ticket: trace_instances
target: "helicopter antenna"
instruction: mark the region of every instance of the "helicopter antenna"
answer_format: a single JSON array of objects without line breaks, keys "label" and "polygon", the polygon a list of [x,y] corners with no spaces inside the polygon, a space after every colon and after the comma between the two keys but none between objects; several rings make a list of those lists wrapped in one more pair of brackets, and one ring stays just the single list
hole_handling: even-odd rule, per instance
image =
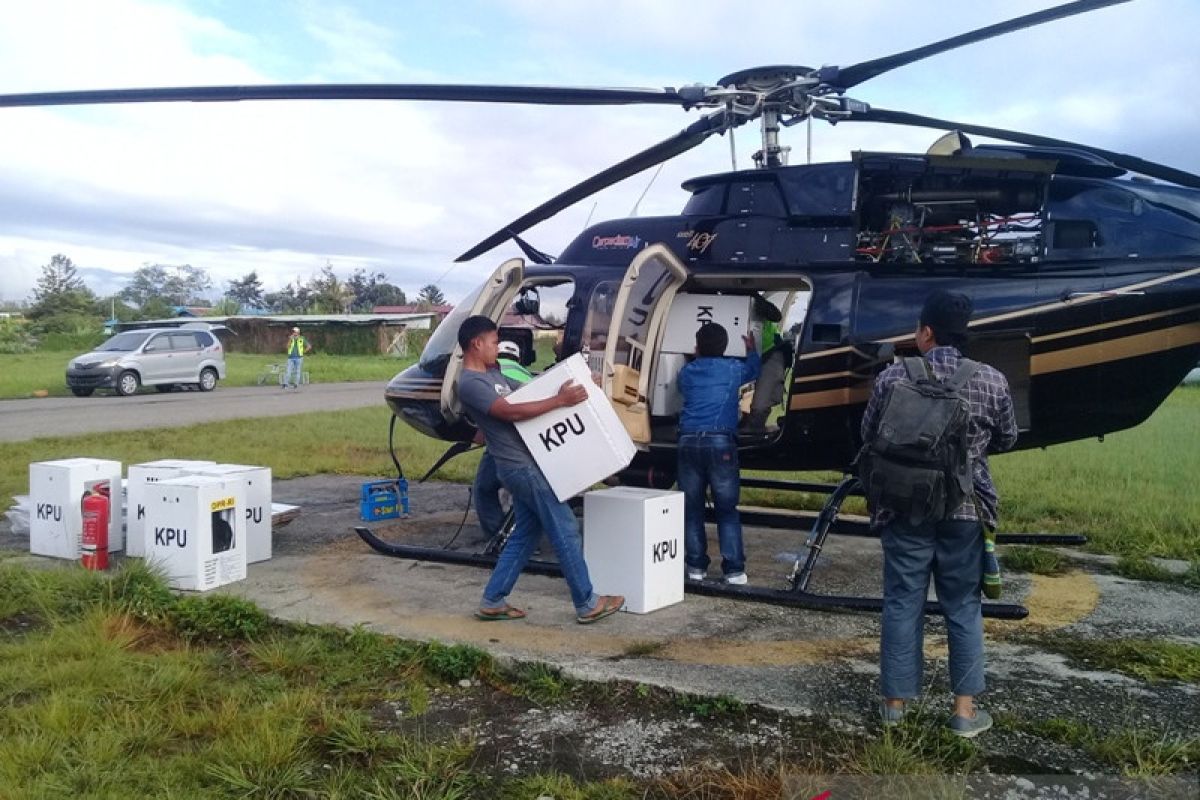
[{"label": "helicopter antenna", "polygon": [[598,201],[594,201],[591,209],[585,221],[583,228],[585,229],[590,226],[590,221],[598,205]]},{"label": "helicopter antenna", "polygon": [[642,200],[648,192],[662,170],[665,162],[659,164],[652,177],[634,205],[630,213],[631,218],[637,216],[638,208]]}]

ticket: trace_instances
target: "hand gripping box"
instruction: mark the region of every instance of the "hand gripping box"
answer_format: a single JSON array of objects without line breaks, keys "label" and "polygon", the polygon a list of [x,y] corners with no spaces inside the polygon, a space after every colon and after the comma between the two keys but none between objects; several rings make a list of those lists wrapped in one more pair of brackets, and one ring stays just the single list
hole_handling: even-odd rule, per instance
[{"label": "hand gripping box", "polygon": [[581,354],[575,354],[556,365],[510,395],[509,400],[515,403],[536,401],[553,396],[566,381],[573,380],[588,391],[587,401],[578,405],[555,410],[536,418],[515,423],[516,428],[559,500],[563,501],[625,468],[633,458],[636,448],[605,395],[594,383],[586,362]]},{"label": "hand gripping box", "polygon": [[89,458],[74,458],[61,460],[31,463],[29,467],[31,512],[30,517],[30,550],[32,554],[75,560],[81,558],[82,514],[81,504],[84,494],[98,483],[107,482],[110,488],[109,552],[124,549],[124,537],[122,529],[121,462]]},{"label": "hand gripping box", "polygon": [[236,478],[242,481],[245,495],[246,549],[247,564],[271,559],[272,552],[272,473],[269,467],[219,463],[188,468],[186,474]]},{"label": "hand gripping box", "polygon": [[196,460],[163,459],[129,466],[127,486],[126,555],[132,557],[144,557],[146,548],[145,539],[145,498],[148,487],[161,481],[187,474],[189,469],[213,465],[214,461]]},{"label": "hand gripping box", "polygon": [[246,533],[244,484],[237,476],[222,477],[189,475],[163,480],[151,486],[146,496],[146,559],[163,570],[173,588],[204,591],[243,579],[246,575]]},{"label": "hand gripping box", "polygon": [[728,342],[725,356],[742,358],[746,356],[746,348],[742,336],[752,334],[757,341],[761,336],[762,322],[753,317],[753,298],[745,295],[717,295],[680,293],[675,296],[669,311],[660,352],[694,354],[696,333],[703,324],[720,323],[727,330]]},{"label": "hand gripping box", "polygon": [[684,496],[681,492],[625,487],[618,487],[584,494],[584,554],[595,593],[601,594],[620,594],[626,597],[625,611],[646,613],[684,600]]}]

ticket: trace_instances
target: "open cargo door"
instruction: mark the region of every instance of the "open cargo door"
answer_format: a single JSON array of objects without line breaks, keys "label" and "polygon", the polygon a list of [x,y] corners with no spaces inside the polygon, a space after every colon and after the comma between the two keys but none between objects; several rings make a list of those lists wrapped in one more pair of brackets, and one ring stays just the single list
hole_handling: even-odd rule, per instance
[{"label": "open cargo door", "polygon": [[605,347],[602,386],[634,442],[643,447],[649,444],[651,436],[650,413],[647,397],[667,312],[676,293],[688,277],[686,266],[667,248],[660,244],[646,248],[632,262],[623,279],[617,295]]}]

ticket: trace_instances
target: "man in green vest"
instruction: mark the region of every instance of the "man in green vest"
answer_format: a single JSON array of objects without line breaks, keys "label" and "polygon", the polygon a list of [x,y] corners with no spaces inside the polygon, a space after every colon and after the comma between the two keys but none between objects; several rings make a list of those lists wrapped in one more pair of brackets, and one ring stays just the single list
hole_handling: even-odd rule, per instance
[{"label": "man in green vest", "polygon": [[298,327],[293,327],[287,342],[286,352],[288,360],[287,368],[282,386],[285,390],[290,383],[292,388],[298,390],[302,379],[302,366],[304,356],[312,350],[306,339],[302,336]]},{"label": "man in green vest", "polygon": [[[501,484],[498,477],[495,463],[490,453],[485,451],[477,470],[472,491],[478,518],[486,540],[495,536],[502,526],[505,514],[499,495]],[[516,342],[505,340],[499,342],[496,363],[503,375],[513,381],[523,384],[531,380],[533,376],[520,362],[520,347]]]}]

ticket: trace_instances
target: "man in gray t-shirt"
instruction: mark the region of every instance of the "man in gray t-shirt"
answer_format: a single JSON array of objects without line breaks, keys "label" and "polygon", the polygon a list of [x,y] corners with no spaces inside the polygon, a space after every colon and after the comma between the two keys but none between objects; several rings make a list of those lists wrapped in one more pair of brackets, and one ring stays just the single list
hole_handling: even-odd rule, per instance
[{"label": "man in gray t-shirt", "polygon": [[512,423],[537,417],[555,409],[576,405],[586,400],[587,391],[570,380],[553,397],[525,403],[509,403],[507,397],[518,384],[505,377],[496,365],[498,334],[496,324],[485,316],[472,316],[462,322],[457,339],[463,354],[463,370],[457,383],[458,395],[470,420],[484,433],[489,452],[495,460],[499,480],[512,495],[515,514],[514,529],[499,557],[475,616],[484,621],[524,618],[524,612],[507,604],[507,599],[543,530],[554,547],[580,623],[589,624],[617,611],[625,604],[622,596],[597,596],[593,591],[582,550],[578,524],[569,506],[558,500]]}]

